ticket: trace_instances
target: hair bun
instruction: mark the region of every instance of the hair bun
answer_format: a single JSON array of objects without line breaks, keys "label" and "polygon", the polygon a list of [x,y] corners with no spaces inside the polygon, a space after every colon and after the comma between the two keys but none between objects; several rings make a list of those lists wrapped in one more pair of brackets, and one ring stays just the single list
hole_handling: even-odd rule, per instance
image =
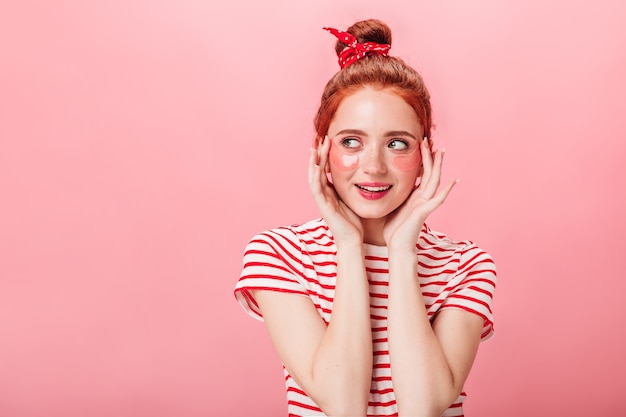
[{"label": "hair bun", "polygon": [[[382,21],[375,19],[370,19],[361,21],[355,23],[345,31],[356,37],[359,43],[372,42],[380,44],[386,44],[391,45],[392,41],[392,36],[391,29]],[[335,48],[337,55],[339,55],[343,49],[347,46],[344,42],[338,41]]]}]

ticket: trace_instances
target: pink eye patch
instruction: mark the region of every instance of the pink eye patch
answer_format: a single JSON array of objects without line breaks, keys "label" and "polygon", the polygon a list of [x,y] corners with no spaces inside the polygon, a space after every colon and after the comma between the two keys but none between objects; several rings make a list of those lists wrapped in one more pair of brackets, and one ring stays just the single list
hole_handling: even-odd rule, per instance
[{"label": "pink eye patch", "polygon": [[416,147],[410,154],[398,155],[393,157],[392,162],[394,166],[398,169],[402,171],[411,171],[416,170],[419,166],[420,160],[418,150]]},{"label": "pink eye patch", "polygon": [[[345,152],[338,146],[332,145],[329,154],[330,163],[337,169],[343,171],[350,171],[356,168],[360,161],[358,153],[349,153]],[[408,154],[398,155],[393,156],[391,160],[393,166],[399,170],[407,172],[418,169],[420,161],[418,147]]]},{"label": "pink eye patch", "polygon": [[338,169],[342,171],[349,171],[355,169],[359,162],[359,156],[356,154],[345,153],[337,146],[332,145],[329,154],[329,158],[332,165]]}]

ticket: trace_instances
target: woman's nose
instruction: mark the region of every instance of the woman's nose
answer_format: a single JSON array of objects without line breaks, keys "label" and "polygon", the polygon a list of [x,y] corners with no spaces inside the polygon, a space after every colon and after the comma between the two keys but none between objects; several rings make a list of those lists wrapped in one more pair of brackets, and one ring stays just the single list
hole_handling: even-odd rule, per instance
[{"label": "woman's nose", "polygon": [[361,157],[361,164],[363,172],[369,174],[382,174],[386,173],[387,167],[384,159],[384,155],[382,151],[378,149],[367,149]]}]

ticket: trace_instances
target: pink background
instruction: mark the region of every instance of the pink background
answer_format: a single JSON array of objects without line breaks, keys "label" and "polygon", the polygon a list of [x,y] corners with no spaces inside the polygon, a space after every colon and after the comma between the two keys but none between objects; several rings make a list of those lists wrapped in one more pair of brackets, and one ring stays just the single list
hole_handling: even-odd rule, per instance
[{"label": "pink background", "polygon": [[4,417],[65,416],[278,416],[287,414],[281,369],[262,324],[246,316],[232,296],[245,244],[253,234],[270,227],[299,222],[318,216],[306,185],[306,162],[313,131],[312,120],[324,83],[337,70],[332,37],[320,28],[327,25],[344,28],[357,19],[379,17],[391,25],[395,36],[392,50],[421,71],[431,89],[436,121],[435,142],[448,149],[445,176],[462,178],[446,203],[430,220],[430,226],[455,238],[470,238],[492,253],[499,267],[495,337],[482,346],[468,385],[467,416],[584,416],[622,413],[626,350],[623,256],[625,199],[626,127],[624,112],[626,92],[626,7],[621,0],[443,1],[222,1],[64,1],[4,1],[0,9],[0,415]]}]

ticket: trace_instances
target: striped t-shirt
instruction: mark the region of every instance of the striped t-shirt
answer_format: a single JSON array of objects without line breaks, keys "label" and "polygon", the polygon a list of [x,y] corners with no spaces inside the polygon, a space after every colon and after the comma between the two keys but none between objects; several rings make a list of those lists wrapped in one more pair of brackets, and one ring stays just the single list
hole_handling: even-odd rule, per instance
[{"label": "striped t-shirt", "polygon": [[[299,225],[272,229],[259,234],[250,240],[245,250],[242,273],[235,287],[235,296],[247,313],[259,320],[264,320],[257,305],[249,290],[260,289],[286,292],[310,298],[323,320],[328,324],[332,310],[337,267],[336,248],[330,230],[322,218]],[[450,308],[462,309],[484,318],[482,341],[493,335],[492,301],[496,279],[495,265],[490,255],[470,241],[456,242],[424,225],[417,243],[418,266],[417,271],[423,296],[430,319],[441,309]],[[369,281],[374,364],[367,412],[369,416],[397,416],[397,407],[392,385],[387,333],[388,254],[387,247],[364,244],[366,273]],[[325,416],[321,410],[298,385],[283,365],[286,384],[289,416]],[[464,391],[442,416],[463,416],[462,406],[465,396]]]}]

